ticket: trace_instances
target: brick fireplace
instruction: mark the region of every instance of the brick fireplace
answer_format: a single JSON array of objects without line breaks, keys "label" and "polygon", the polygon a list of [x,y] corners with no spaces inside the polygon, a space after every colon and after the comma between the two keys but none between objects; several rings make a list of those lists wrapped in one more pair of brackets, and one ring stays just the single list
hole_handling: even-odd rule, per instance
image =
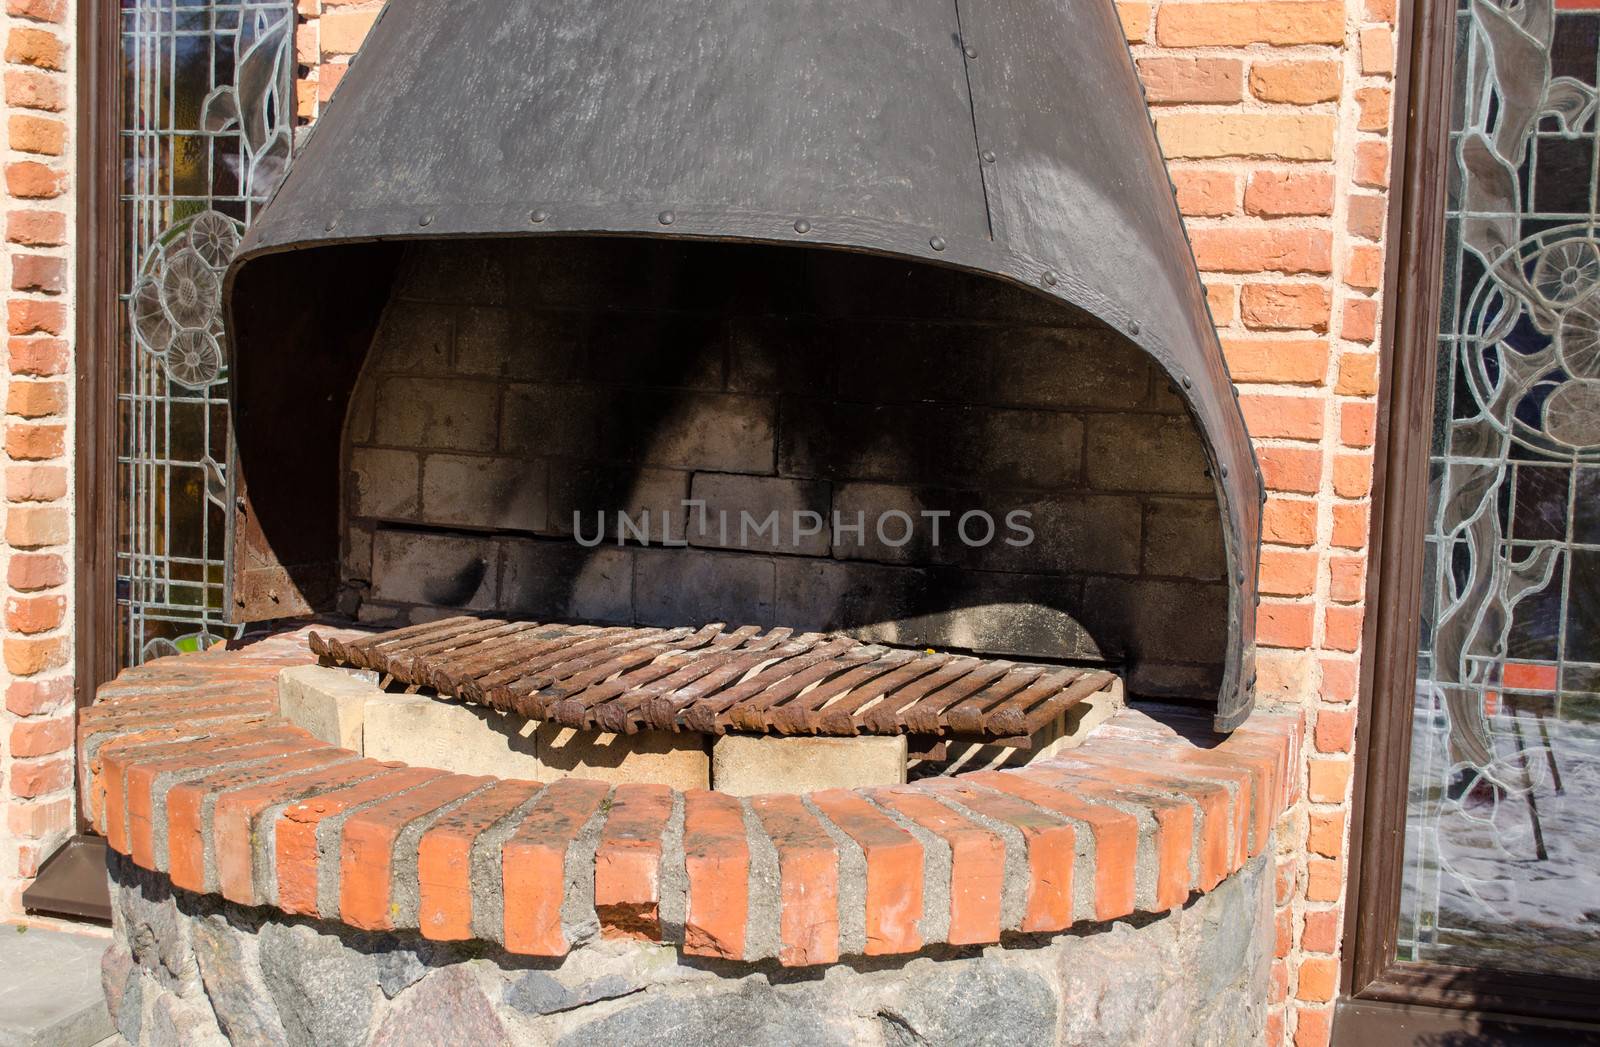
[{"label": "brick fireplace", "polygon": [[[478,5],[462,11],[396,0],[228,271],[225,289],[236,444],[228,478],[232,614],[276,634],[246,645],[126,671],[79,722],[81,801],[109,842],[118,945],[107,955],[107,992],[131,1041],[164,1027],[293,1042],[418,1042],[467,1030],[485,1042],[675,1042],[660,1029],[751,1025],[738,1042],[780,1042],[771,1023],[816,1007],[792,971],[823,971],[850,1000],[840,1013],[799,1020],[805,1042],[921,1042],[1003,1026],[1027,1042],[1077,1042],[1068,1002],[1115,997],[1121,980],[1148,968],[1169,1037],[1246,1042],[1266,1023],[1276,817],[1298,796],[1299,717],[1252,707],[1260,476],[1111,3],[1034,15],[851,3],[830,14],[707,3],[692,17],[617,4]],[[537,766],[525,775],[377,751],[370,735],[315,728],[288,711],[292,679],[328,649],[465,612],[565,628],[740,626],[834,635],[901,651],[1117,672],[1137,706],[1108,709],[1096,732],[1017,768],[839,782],[751,794],[690,781]],[[283,620],[320,615],[317,638]],[[422,688],[410,702],[464,708]]]}]

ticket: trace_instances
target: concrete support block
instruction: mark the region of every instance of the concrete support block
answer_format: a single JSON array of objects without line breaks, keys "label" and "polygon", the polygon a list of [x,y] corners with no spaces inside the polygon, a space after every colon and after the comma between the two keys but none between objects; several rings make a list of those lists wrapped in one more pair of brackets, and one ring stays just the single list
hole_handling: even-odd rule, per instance
[{"label": "concrete support block", "polygon": [[370,758],[460,773],[537,780],[540,773],[533,722],[481,707],[419,695],[380,694],[370,697],[365,705],[364,754]]},{"label": "concrete support block", "polygon": [[279,714],[321,741],[360,753],[363,749],[364,708],[367,700],[381,694],[375,673],[311,665],[301,665],[283,669],[278,676],[279,693],[278,698]]},{"label": "concrete support block", "polygon": [[655,731],[626,735],[581,731],[546,722],[538,725],[536,733],[540,767],[538,781],[553,781],[570,776],[613,783],[642,783],[663,784],[679,790],[710,788],[711,768],[704,735]]},{"label": "concrete support block", "polygon": [[778,737],[727,734],[712,743],[712,787],[719,792],[742,796],[783,792],[804,792],[824,789],[904,784],[906,777],[908,748],[905,736],[813,737]]}]

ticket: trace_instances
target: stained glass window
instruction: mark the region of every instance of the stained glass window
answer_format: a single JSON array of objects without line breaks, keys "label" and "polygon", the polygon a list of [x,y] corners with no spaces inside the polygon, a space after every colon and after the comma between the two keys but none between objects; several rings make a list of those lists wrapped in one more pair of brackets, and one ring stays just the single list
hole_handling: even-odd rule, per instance
[{"label": "stained glass window", "polygon": [[225,637],[224,560],[230,515],[224,503],[228,449],[226,342],[220,312],[220,282],[247,223],[281,178],[293,146],[293,0],[123,0],[121,11],[122,93],[121,279],[124,320],[118,379],[119,417],[117,575],[119,657],[124,665]]},{"label": "stained glass window", "polygon": [[1600,977],[1600,600],[1600,198],[1597,194],[1596,84],[1600,82],[1600,0],[1458,0],[1451,176],[1432,441],[1422,629],[1410,780],[1400,958]]}]

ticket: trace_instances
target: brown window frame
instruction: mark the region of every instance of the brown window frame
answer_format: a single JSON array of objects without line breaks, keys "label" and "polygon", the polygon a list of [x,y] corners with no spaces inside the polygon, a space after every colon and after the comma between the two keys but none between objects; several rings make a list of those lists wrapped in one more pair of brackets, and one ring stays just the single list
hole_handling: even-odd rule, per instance
[{"label": "brown window frame", "polygon": [[1334,1028],[1335,1044],[1446,1042],[1541,1044],[1600,1043],[1600,981],[1396,960],[1421,600],[1428,468],[1444,248],[1444,212],[1451,153],[1448,147],[1457,4],[1440,0],[1408,0],[1400,10],[1400,68],[1394,105],[1395,143],[1393,158],[1377,436],[1361,683],[1362,704],[1356,758],[1341,987]]},{"label": "brown window frame", "polygon": [[80,708],[92,703],[96,686],[115,675],[115,604],[116,448],[118,433],[116,390],[118,343],[120,149],[119,30],[120,5],[99,0],[78,0],[78,111],[81,117],[77,147],[78,185],[75,342],[76,382],[75,470],[77,534],[75,585],[75,701]]}]

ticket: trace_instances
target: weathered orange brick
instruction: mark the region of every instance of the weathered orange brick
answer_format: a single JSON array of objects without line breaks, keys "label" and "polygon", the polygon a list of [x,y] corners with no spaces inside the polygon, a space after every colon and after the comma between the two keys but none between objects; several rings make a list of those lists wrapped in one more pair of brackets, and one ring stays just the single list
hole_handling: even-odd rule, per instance
[{"label": "weathered orange brick", "polygon": [[58,717],[53,719],[30,718],[15,722],[11,728],[9,746],[11,756],[18,759],[45,756],[64,751],[71,745],[73,734],[73,720],[69,717]]},{"label": "weathered orange brick", "polygon": [[1339,96],[1343,81],[1341,64],[1332,61],[1306,60],[1302,61],[1257,61],[1252,64],[1249,79],[1251,93],[1262,101],[1278,103],[1307,104],[1336,100]]},{"label": "weathered orange brick", "polygon": [[1129,43],[1140,43],[1146,41],[1150,33],[1152,4],[1145,2],[1119,2],[1115,5],[1119,14],[1124,30],[1125,35]]},{"label": "weathered orange brick", "polygon": [[1001,772],[986,771],[964,776],[970,781],[1009,793],[1051,812],[1089,824],[1095,845],[1095,919],[1108,920],[1132,912],[1135,904],[1135,890],[1138,826],[1136,819],[1124,812],[1079,800],[1071,794],[1039,785],[1025,776]]},{"label": "weathered orange brick", "polygon": [[873,793],[873,798],[880,804],[935,834],[949,846],[951,851],[950,896],[950,921],[946,939],[952,945],[999,942],[1005,859],[1003,840],[919,790],[896,788]]},{"label": "weathered orange brick", "polygon": [[1332,544],[1338,548],[1360,549],[1365,547],[1368,532],[1369,520],[1368,506],[1364,504],[1337,504],[1332,507],[1333,524]]},{"label": "weathered orange brick", "polygon": [[30,635],[46,632],[61,625],[64,619],[67,601],[63,595],[25,597],[13,596],[7,599],[5,605],[5,619],[7,628],[15,632]]},{"label": "weathered orange brick", "polygon": [[5,450],[12,459],[19,461],[37,461],[59,458],[65,451],[65,425],[50,423],[28,423],[17,422],[6,425]]},{"label": "weathered orange brick", "polygon": [[1373,460],[1371,454],[1359,453],[1343,453],[1334,455],[1333,464],[1334,493],[1344,498],[1363,498],[1371,492],[1373,468]]},{"label": "weathered orange brick", "polygon": [[1318,507],[1314,501],[1273,496],[1268,498],[1263,510],[1263,539],[1268,542],[1297,546],[1311,546],[1316,540]]},{"label": "weathered orange brick", "polygon": [[1389,150],[1386,141],[1362,141],[1356,145],[1354,179],[1357,185],[1372,188],[1386,188],[1388,180]]},{"label": "weathered orange brick", "polygon": [[1294,1047],[1329,1047],[1331,1040],[1331,1013],[1325,1009],[1319,1010],[1297,1005],[1294,1009],[1296,1016],[1294,1036]]},{"label": "weathered orange brick", "polygon": [[[354,761],[345,753],[329,746],[274,762],[270,772],[260,769],[225,771],[174,786],[167,794],[169,874],[175,885],[194,891],[230,890],[237,897],[257,897],[258,887],[254,880],[255,841],[264,833],[276,832],[274,826],[259,824],[265,810],[381,771],[376,761]],[[206,797],[215,795],[211,826],[214,875],[208,883],[202,817]],[[270,781],[261,781],[271,773],[282,776]]]},{"label": "weathered orange brick", "polygon": [[1344,396],[1371,397],[1378,393],[1378,355],[1374,353],[1355,353],[1347,352],[1340,356],[1335,392]]},{"label": "weathered orange brick", "polygon": [[1383,132],[1389,129],[1392,104],[1392,95],[1388,88],[1368,87],[1357,90],[1355,94],[1359,109],[1358,118],[1358,130],[1368,132]]},{"label": "weathered orange brick", "polygon": [[434,822],[423,834],[418,845],[417,871],[419,884],[419,927],[424,937],[442,941],[468,940],[474,936],[471,873],[471,855],[478,836],[512,814],[538,792],[539,787],[530,781],[500,780]]},{"label": "weathered orange brick", "polygon": [[58,112],[66,108],[66,87],[64,79],[34,70],[18,69],[4,71],[4,97],[7,105],[14,108],[33,109]]},{"label": "weathered orange brick", "polygon": [[[53,800],[25,802],[14,802],[7,804],[7,829],[16,838],[36,840],[71,831],[72,825],[72,802],[66,798],[58,798]],[[29,872],[18,872],[24,877],[29,876]]]},{"label": "weathered orange brick", "polygon": [[1301,936],[1301,948],[1310,953],[1329,954],[1336,950],[1340,932],[1341,913],[1338,909],[1329,910],[1309,911],[1304,914]]},{"label": "weathered orange brick", "polygon": [[1332,1000],[1337,990],[1338,966],[1334,959],[1327,957],[1306,957],[1300,962],[1296,995],[1298,999],[1315,1002],[1327,1002]]},{"label": "weathered orange brick", "polygon": [[1359,651],[1364,613],[1360,606],[1329,606],[1324,609],[1324,645],[1328,650],[1351,652]]},{"label": "weathered orange brick", "polygon": [[922,784],[924,788],[945,796],[978,815],[1015,828],[1023,836],[1029,869],[1029,891],[1021,929],[1030,933],[1064,929],[1073,922],[1072,901],[1072,868],[1075,857],[1075,836],[1072,824],[1002,792],[980,788],[963,777],[931,779]]},{"label": "weathered orange brick", "polygon": [[749,846],[740,802],[733,797],[704,790],[685,791],[683,845],[688,886],[687,910],[684,928],[684,949],[687,954],[743,960],[748,911]]},{"label": "weathered orange brick", "polygon": [[[62,710],[70,704],[73,696],[73,680],[71,676],[61,676],[55,678],[27,680],[13,680],[5,689],[5,709],[16,716],[46,715]],[[13,556],[13,564],[17,558]]]},{"label": "weathered orange brick", "polygon": [[1175,168],[1170,172],[1179,209],[1184,215],[1212,217],[1232,214],[1238,209],[1239,179],[1233,172],[1188,168]]},{"label": "weathered orange brick", "polygon": [[[1366,14],[1370,20],[1384,22],[1392,25],[1396,23],[1397,0],[1366,0],[1365,7]],[[1567,6],[1572,3],[1572,0],[1560,0],[1557,6]]]},{"label": "weathered orange brick", "polygon": [[67,289],[67,260],[60,257],[29,254],[17,254],[12,257],[12,289],[18,291],[51,294],[60,294]]},{"label": "weathered orange brick", "polygon": [[67,401],[67,384],[60,381],[34,381],[14,380],[8,384],[6,410],[8,414],[29,418],[38,418],[64,413]]},{"label": "weathered orange brick", "polygon": [[12,16],[59,24],[64,21],[67,8],[67,0],[7,0],[7,10]]},{"label": "weathered orange brick", "polygon": [[1343,810],[1329,811],[1312,811],[1309,815],[1309,828],[1307,842],[1308,849],[1313,853],[1332,858],[1340,857],[1343,852],[1345,825],[1345,814]]},{"label": "weathered orange brick", "polygon": [[1373,241],[1382,240],[1386,218],[1386,197],[1375,194],[1354,194],[1349,199],[1347,213],[1347,228],[1352,235]]},{"label": "weathered orange brick", "polygon": [[1307,900],[1314,902],[1335,902],[1339,900],[1342,886],[1341,862],[1334,860],[1314,858],[1307,862]]},{"label": "weathered orange brick", "polygon": [[913,836],[855,792],[842,788],[812,793],[812,801],[820,812],[860,847],[866,862],[865,911],[866,955],[886,955],[920,950],[923,940],[917,924],[923,918],[923,848]]},{"label": "weathered orange brick", "polygon": [[1233,324],[1237,318],[1237,310],[1238,288],[1233,284],[1217,282],[1211,282],[1204,285],[1207,298],[1207,304],[1212,316],[1213,322],[1217,327],[1224,327]]},{"label": "weathered orange brick", "polygon": [[1294,161],[1331,160],[1337,121],[1333,115],[1309,112],[1229,112],[1181,111],[1160,113],[1155,122],[1158,138],[1168,159],[1199,159],[1229,157],[1267,158]]},{"label": "weathered orange brick", "polygon": [[1326,342],[1314,339],[1292,340],[1273,340],[1229,338],[1222,341],[1224,353],[1231,375],[1236,382],[1261,382],[1279,384],[1321,384],[1327,377],[1329,351]]},{"label": "weathered orange brick", "polygon": [[28,27],[14,27],[9,32],[4,56],[7,63],[17,65],[26,65],[54,71],[65,70],[65,44],[55,33],[43,29]]},{"label": "weathered orange brick", "polygon": [[564,778],[543,789],[528,814],[502,848],[502,881],[505,901],[503,939],[506,950],[524,955],[561,956],[570,948],[562,928],[560,912],[564,891],[564,865],[567,849],[611,791],[605,783]]},{"label": "weathered orange brick", "polygon": [[5,168],[5,178],[8,192],[15,197],[26,199],[49,199],[60,195],[66,189],[67,177],[66,172],[56,170],[42,163],[30,160],[7,164]]},{"label": "weathered orange brick", "polygon": [[1189,235],[1200,270],[1243,273],[1278,272],[1290,274],[1307,273],[1328,273],[1332,271],[1332,236],[1327,230],[1266,227],[1226,227],[1193,229]]},{"label": "weathered orange brick", "polygon": [[1263,594],[1295,597],[1311,595],[1315,589],[1318,561],[1316,554],[1311,551],[1263,549],[1260,556],[1259,588]]},{"label": "weathered orange brick", "polygon": [[832,839],[796,795],[776,795],[752,797],[750,804],[777,851],[780,883],[780,934],[779,961],[788,967],[833,963],[839,957],[838,894],[838,854]]},{"label": "weathered orange brick", "polygon": [[1290,283],[1247,283],[1241,290],[1240,315],[1246,327],[1253,330],[1299,330],[1326,331],[1331,323],[1332,292],[1321,283],[1294,282]]},{"label": "weathered orange brick", "polygon": [[1385,75],[1392,74],[1394,70],[1394,45],[1392,32],[1386,25],[1362,29],[1359,40],[1361,71],[1364,75]]},{"label": "weathered orange brick", "polygon": [[605,937],[657,940],[661,937],[660,890],[661,837],[673,810],[673,791],[664,785],[618,784],[597,848],[594,877],[594,905]]},{"label": "weathered orange brick", "polygon": [[1342,337],[1351,341],[1370,343],[1376,340],[1379,310],[1377,302],[1371,299],[1361,298],[1347,298],[1344,303],[1341,330]]},{"label": "weathered orange brick", "polygon": [[8,359],[12,376],[25,375],[42,377],[64,374],[70,368],[71,358],[68,343],[61,339],[49,338],[11,338],[8,343]]},{"label": "weathered orange brick", "polygon": [[68,475],[65,467],[37,465],[17,465],[6,467],[6,500],[12,502],[47,502],[59,500],[68,493]]},{"label": "weathered orange brick", "polygon": [[[1360,663],[1358,659],[1340,658],[1335,656],[1318,659],[1322,674],[1322,685],[1318,694],[1324,701],[1342,704],[1347,704],[1355,700],[1359,687]],[[1343,559],[1361,559],[1357,558],[1338,558]]]},{"label": "weathered orange brick", "polygon": [[1282,603],[1264,600],[1258,609],[1257,618],[1257,642],[1263,646],[1303,649],[1312,643],[1315,608],[1309,604]]},{"label": "weathered orange brick", "polygon": [[66,125],[59,119],[21,114],[13,114],[8,121],[8,134],[11,147],[18,151],[42,155],[59,156],[66,152]]},{"label": "weathered orange brick", "polygon": [[1320,439],[1323,431],[1324,402],[1318,397],[1251,394],[1243,396],[1239,400],[1250,434],[1255,438]]},{"label": "weathered orange brick", "polygon": [[1157,14],[1156,37],[1158,44],[1171,47],[1223,45],[1240,46],[1255,43],[1281,45],[1342,43],[1344,38],[1344,4],[1335,0],[1320,2],[1303,2],[1276,0],[1256,0],[1252,2],[1216,3],[1164,3]]},{"label": "weathered orange brick", "polygon": [[1332,556],[1329,561],[1330,573],[1330,598],[1338,602],[1347,603],[1357,602],[1363,598],[1365,586],[1365,559],[1358,556]]},{"label": "weathered orange brick", "polygon": [[332,11],[324,13],[320,20],[321,48],[323,55],[350,55],[358,52],[367,34],[376,20],[378,12],[374,10],[359,10],[355,11]]},{"label": "weathered orange brick", "polygon": [[66,242],[66,216],[62,212],[24,210],[11,212],[7,215],[6,236],[9,242],[26,246],[58,246]]},{"label": "weathered orange brick", "polygon": [[1349,250],[1344,278],[1346,285],[1364,291],[1375,291],[1382,285],[1383,275],[1383,254],[1381,249],[1374,245],[1355,245]]},{"label": "weathered orange brick", "polygon": [[1352,762],[1347,759],[1313,759],[1308,761],[1308,798],[1314,802],[1327,803],[1341,803],[1345,800],[1351,778]]},{"label": "weathered orange brick", "polygon": [[317,101],[321,104],[325,104],[330,101],[336,88],[349,68],[348,64],[342,63],[326,63],[319,66],[316,87]]},{"label": "weathered orange brick", "polygon": [[26,799],[44,796],[69,788],[72,782],[72,760],[66,756],[52,755],[51,756],[12,760],[10,767],[10,788],[12,796]]},{"label": "weathered orange brick", "polygon": [[30,549],[65,544],[71,535],[68,509],[18,505],[11,507],[6,516],[5,532],[8,543],[15,548]]},{"label": "weathered orange brick", "polygon": [[387,930],[395,928],[395,909],[393,899],[394,851],[400,835],[409,824],[462,798],[490,782],[488,778],[452,774],[361,809],[346,819],[340,834],[339,919],[346,924],[366,930]]},{"label": "weathered orange brick", "polygon": [[[1345,754],[1353,751],[1357,717],[1355,709],[1320,709],[1317,714],[1313,737],[1316,751],[1325,754]],[[1352,610],[1347,607],[1336,610]]]},{"label": "weathered orange brick", "polygon": [[1317,492],[1321,487],[1322,459],[1321,451],[1313,448],[1271,446],[1258,448],[1257,453],[1267,489],[1275,491],[1310,494]]},{"label": "weathered orange brick", "polygon": [[46,334],[58,335],[64,333],[68,322],[67,308],[60,302],[26,299],[12,299],[7,304],[8,332],[13,335]]},{"label": "weathered orange brick", "polygon": [[1258,171],[1251,175],[1243,203],[1247,212],[1261,217],[1320,216],[1332,214],[1334,203],[1334,181],[1332,175],[1324,172],[1276,171]]},{"label": "weathered orange brick", "polygon": [[1216,58],[1195,58],[1163,56],[1139,59],[1138,71],[1144,85],[1147,101],[1154,105],[1182,103],[1226,103],[1239,101],[1243,95],[1243,63],[1236,59]]},{"label": "weathered orange brick", "polygon": [[[322,911],[318,896],[318,865],[322,859],[317,839],[317,827],[326,819],[340,815],[354,807],[423,785],[443,776],[443,772],[424,768],[406,767],[295,802],[282,811],[274,823],[277,873],[277,906],[287,913],[334,918],[339,913]],[[255,900],[228,894],[231,884],[223,883],[224,896],[240,904],[255,904]]]}]

